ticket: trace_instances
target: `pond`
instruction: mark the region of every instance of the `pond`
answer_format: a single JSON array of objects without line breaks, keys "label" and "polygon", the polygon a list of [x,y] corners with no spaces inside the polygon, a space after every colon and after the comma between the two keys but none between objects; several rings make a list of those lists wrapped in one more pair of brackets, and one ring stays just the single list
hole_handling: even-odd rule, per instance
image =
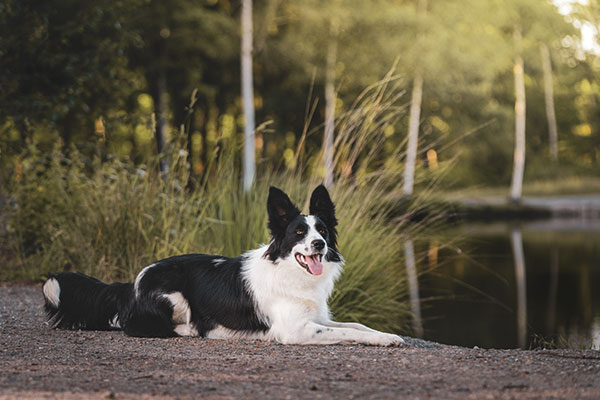
[{"label": "pond", "polygon": [[[424,257],[416,263],[420,273],[410,286],[413,311],[421,316],[413,321],[415,333],[427,339],[445,343],[471,347],[494,348],[533,348],[544,346],[600,349],[600,220],[568,219],[553,219],[542,221],[458,225],[421,245]],[[451,241],[455,244],[441,246]],[[411,275],[408,265],[409,283]]]}]

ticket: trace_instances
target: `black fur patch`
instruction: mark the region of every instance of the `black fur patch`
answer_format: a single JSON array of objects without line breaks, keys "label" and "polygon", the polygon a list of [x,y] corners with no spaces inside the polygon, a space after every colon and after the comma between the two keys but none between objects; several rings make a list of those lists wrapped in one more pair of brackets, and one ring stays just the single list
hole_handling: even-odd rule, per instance
[{"label": "black fur patch", "polygon": [[[169,329],[173,328],[171,323],[172,307],[164,297],[168,308],[157,313],[155,308],[156,298],[169,293],[180,292],[187,301],[191,309],[191,319],[200,336],[205,336],[207,332],[219,325],[232,330],[253,332],[265,331],[269,328],[258,316],[253,299],[246,288],[241,276],[241,269],[244,259],[240,257],[234,258],[197,254],[172,257],[161,261],[146,271],[139,283],[140,296],[136,301],[128,320],[124,325],[125,332],[134,336],[154,336],[154,332],[146,332],[145,321],[151,318],[155,320],[155,324],[164,324],[163,321],[167,320]],[[215,260],[224,260],[219,263],[215,264]]]},{"label": "black fur patch", "polygon": [[274,187],[270,187],[267,203],[267,210],[269,219],[268,226],[271,231],[273,237],[276,238],[285,236],[287,226],[301,213],[284,192],[279,189]]},{"label": "black fur patch", "polygon": [[265,255],[269,260],[274,261],[281,257],[287,256],[294,244],[301,240],[303,236],[295,234],[296,230],[300,228],[303,223],[305,225],[304,232],[305,236],[308,228],[305,217],[300,215],[300,212],[285,193],[279,189],[274,187],[270,187],[267,203],[267,211],[269,219],[268,226],[272,235],[272,241]]},{"label": "black fur patch", "polygon": [[57,280],[60,287],[59,307],[57,308],[46,299],[45,308],[49,321],[54,327],[68,329],[108,330],[112,329],[109,323],[117,314],[121,316],[126,311],[133,294],[133,285],[129,283],[116,283],[109,285],[103,283],[98,280],[79,273],[61,273],[47,278]]},{"label": "black fur patch", "polygon": [[[77,273],[63,273],[49,277],[58,280],[60,288],[60,302],[57,309],[47,299],[45,306],[48,316],[54,327],[66,329],[84,329],[105,330],[112,329],[109,323],[118,313],[119,322],[125,332],[131,336],[154,337],[167,337],[176,336],[172,320],[173,308],[169,300],[162,295],[179,291],[187,301],[191,309],[191,322],[196,328],[200,336],[205,336],[207,332],[219,325],[232,330],[252,332],[265,331],[269,328],[258,316],[254,302],[241,277],[242,257],[232,258],[198,254],[192,254],[169,258],[160,261],[146,271],[139,283],[139,298],[135,297],[133,284],[125,283],[105,284],[96,279]],[[224,260],[219,263],[215,264],[215,260]]]}]

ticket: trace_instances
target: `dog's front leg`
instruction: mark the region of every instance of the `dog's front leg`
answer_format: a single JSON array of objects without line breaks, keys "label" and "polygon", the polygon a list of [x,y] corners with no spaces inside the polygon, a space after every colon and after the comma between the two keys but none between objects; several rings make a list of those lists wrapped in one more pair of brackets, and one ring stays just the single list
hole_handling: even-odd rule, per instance
[{"label": "dog's front leg", "polygon": [[276,335],[281,343],[288,344],[328,344],[351,343],[363,344],[381,346],[399,345],[405,343],[399,336],[375,331],[366,331],[345,327],[328,326],[310,321],[291,332],[282,331],[282,334]]},{"label": "dog's front leg", "polygon": [[406,343],[401,337],[393,334],[390,334],[373,329],[359,323],[349,322],[339,322],[331,320],[328,320],[322,324],[329,327],[342,328],[347,328],[357,330],[363,332],[367,332],[379,334],[384,335],[390,335],[396,337],[400,345]]},{"label": "dog's front leg", "polygon": [[359,323],[349,322],[340,322],[329,320],[327,320],[322,322],[323,325],[330,327],[346,328],[355,329],[360,331],[378,333],[382,333],[382,332],[372,329],[364,325]]}]

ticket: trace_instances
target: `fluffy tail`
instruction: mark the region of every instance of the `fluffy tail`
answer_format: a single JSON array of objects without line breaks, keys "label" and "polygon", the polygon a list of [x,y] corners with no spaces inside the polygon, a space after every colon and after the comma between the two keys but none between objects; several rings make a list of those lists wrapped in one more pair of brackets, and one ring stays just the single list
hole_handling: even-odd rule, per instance
[{"label": "fluffy tail", "polygon": [[133,284],[127,283],[116,283],[109,285],[98,280],[79,273],[62,273],[50,276],[43,286],[43,293],[45,300],[45,309],[50,323],[54,328],[73,329],[106,330],[121,328],[121,316],[125,316],[133,299]]}]

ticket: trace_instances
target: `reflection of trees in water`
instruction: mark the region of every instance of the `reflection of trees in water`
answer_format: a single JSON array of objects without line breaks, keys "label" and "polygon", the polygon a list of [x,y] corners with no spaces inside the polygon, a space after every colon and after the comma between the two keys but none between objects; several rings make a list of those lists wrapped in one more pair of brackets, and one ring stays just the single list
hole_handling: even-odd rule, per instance
[{"label": "reflection of trees in water", "polygon": [[[600,249],[600,231],[588,221],[582,221],[583,226],[567,221],[561,226],[558,221],[550,222],[535,221],[521,224],[514,228],[505,223],[464,225],[430,238],[424,246],[413,242],[417,256],[425,250],[427,271],[420,277],[414,299],[418,298],[425,337],[438,341],[466,346],[503,347],[523,347],[554,344],[560,347],[587,348],[600,345],[600,291],[595,291],[593,286],[600,278],[597,259]],[[447,246],[438,246],[458,237],[463,251],[458,255]],[[407,273],[412,268],[407,256]],[[405,254],[411,243],[404,242]],[[423,308],[423,299],[432,300]]]},{"label": "reflection of trees in water", "polygon": [[526,271],[521,230],[516,229],[511,230],[511,243],[514,261],[516,285],[517,289],[517,331],[519,348],[525,348],[527,343],[527,308],[526,285]]},{"label": "reflection of trees in water", "polygon": [[556,301],[558,289],[558,277],[559,265],[558,248],[552,248],[550,258],[550,280],[548,302],[548,306],[546,323],[546,332],[554,332],[555,328],[556,318]]},{"label": "reflection of trees in water", "polygon": [[405,255],[405,261],[407,274],[407,278],[409,289],[409,293],[411,308],[413,315],[413,319],[412,323],[413,333],[416,337],[423,337],[423,327],[422,322],[417,274],[413,243],[411,239],[406,239],[404,243]]}]

